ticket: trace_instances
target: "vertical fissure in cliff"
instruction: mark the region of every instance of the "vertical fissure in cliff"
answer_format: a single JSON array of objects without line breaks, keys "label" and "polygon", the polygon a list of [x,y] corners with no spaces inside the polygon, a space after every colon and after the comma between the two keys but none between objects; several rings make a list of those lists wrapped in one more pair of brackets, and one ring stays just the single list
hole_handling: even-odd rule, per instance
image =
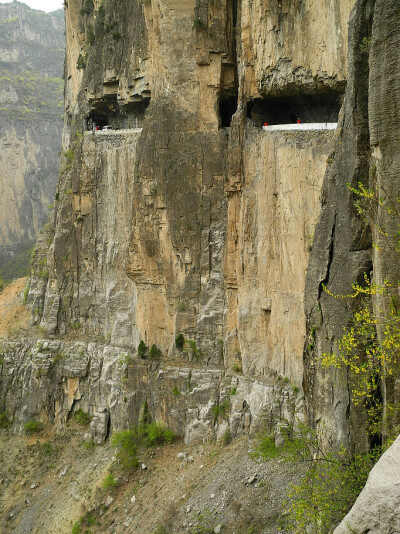
[{"label": "vertical fissure in cliff", "polygon": [[238,107],[238,79],[237,56],[237,47],[236,43],[237,35],[238,11],[238,0],[227,0],[226,28],[226,35],[228,58],[222,63],[221,84],[218,106],[220,121],[220,126],[223,128],[230,127],[233,116],[236,112]]}]

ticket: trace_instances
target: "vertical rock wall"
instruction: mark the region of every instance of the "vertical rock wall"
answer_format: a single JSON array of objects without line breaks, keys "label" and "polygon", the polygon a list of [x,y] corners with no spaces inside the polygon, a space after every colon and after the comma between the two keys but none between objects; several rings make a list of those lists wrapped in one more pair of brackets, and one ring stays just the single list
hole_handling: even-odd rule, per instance
[{"label": "vertical rock wall", "polygon": [[[362,431],[365,418],[362,407],[355,407],[349,397],[348,386],[349,376],[343,371],[321,370],[319,362],[322,354],[334,351],[352,314],[359,303],[351,299],[334,299],[323,290],[322,283],[333,293],[341,296],[351,293],[353,284],[362,281],[365,273],[373,276],[374,283],[381,284],[387,280],[396,287],[399,279],[396,245],[398,240],[398,217],[396,213],[399,193],[398,149],[399,143],[398,129],[395,125],[399,118],[398,33],[400,12],[397,1],[384,2],[368,0],[360,0],[355,6],[350,24],[349,52],[349,76],[344,107],[333,159],[324,180],[322,213],[315,233],[314,245],[309,266],[306,287],[306,303],[308,342],[305,353],[305,392],[308,399],[311,422],[341,443],[346,443],[353,438],[360,446],[367,446],[367,437]],[[358,216],[354,203],[359,199],[349,189],[348,184],[357,187],[360,182],[367,188],[374,190],[383,204],[369,213],[367,222]],[[395,381],[390,377],[382,383],[384,401],[396,402]],[[377,297],[374,304],[383,313],[390,304]],[[395,207],[388,213],[389,206]]]},{"label": "vertical rock wall", "polygon": [[[302,98],[334,91],[338,96],[345,85],[346,59],[346,23],[352,2],[343,0],[319,9],[312,0],[296,4],[281,2],[223,2],[193,1],[109,2],[81,11],[80,2],[70,1],[66,9],[67,42],[65,148],[70,150],[59,186],[59,198],[54,215],[55,233],[40,237],[42,243],[52,243],[48,252],[39,246],[31,289],[35,321],[52,333],[63,333],[74,326],[83,335],[100,335],[115,344],[137,347],[140,340],[159,346],[165,355],[242,369],[248,375],[278,373],[302,384],[301,352],[305,336],[305,316],[303,310],[304,278],[320,204],[320,188],[334,133],[266,134],[247,115],[252,100],[271,97]],[[91,122],[105,121],[120,129],[138,123],[142,131],[93,134],[83,132]],[[181,332],[187,339],[182,352],[175,349],[175,337]],[[39,269],[47,261],[48,269]]]}]

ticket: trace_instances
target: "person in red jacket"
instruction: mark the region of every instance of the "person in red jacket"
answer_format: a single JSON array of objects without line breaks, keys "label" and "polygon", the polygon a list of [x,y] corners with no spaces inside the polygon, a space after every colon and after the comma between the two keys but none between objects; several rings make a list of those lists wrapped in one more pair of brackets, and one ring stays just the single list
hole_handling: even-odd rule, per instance
[{"label": "person in red jacket", "polygon": [[300,124],[301,123],[301,119],[299,118],[297,118],[297,124]]}]

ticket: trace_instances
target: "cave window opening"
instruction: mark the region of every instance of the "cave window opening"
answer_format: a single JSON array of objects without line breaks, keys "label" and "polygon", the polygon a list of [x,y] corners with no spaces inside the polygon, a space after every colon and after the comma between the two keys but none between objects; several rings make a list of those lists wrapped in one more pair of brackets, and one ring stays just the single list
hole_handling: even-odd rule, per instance
[{"label": "cave window opening", "polygon": [[236,113],[237,109],[237,96],[229,96],[231,97],[222,98],[219,103],[219,111],[220,123],[222,128],[226,128],[231,126],[232,118],[235,113]]},{"label": "cave window opening", "polygon": [[107,116],[96,113],[91,113],[88,118],[86,122],[87,126],[87,130],[91,131],[97,129],[102,130],[104,127],[109,125],[109,120]]},{"label": "cave window opening", "polygon": [[89,131],[96,129],[100,130],[107,129],[120,130],[129,129],[142,128],[146,111],[150,103],[150,99],[145,99],[133,102],[123,105],[119,105],[116,99],[101,101],[97,106],[93,108],[87,116],[84,122],[85,129]]},{"label": "cave window opening", "polygon": [[247,102],[247,117],[252,120],[255,126],[260,127],[267,125],[273,125],[296,124],[300,118],[301,123],[337,123],[338,117],[341,106],[343,93],[340,91],[326,90],[322,92],[311,94],[303,94],[299,93],[291,95],[271,96],[251,100]]}]

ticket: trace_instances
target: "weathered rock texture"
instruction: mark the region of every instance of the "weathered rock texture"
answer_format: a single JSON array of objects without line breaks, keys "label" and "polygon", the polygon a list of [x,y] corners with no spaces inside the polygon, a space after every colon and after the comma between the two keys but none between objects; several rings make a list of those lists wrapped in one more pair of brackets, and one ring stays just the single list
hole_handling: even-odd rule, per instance
[{"label": "weathered rock texture", "polygon": [[[3,343],[2,405],[19,428],[32,417],[62,425],[80,407],[95,417],[87,437],[101,443],[112,429],[121,429],[138,420],[146,402],[152,418],[165,423],[191,443],[249,433],[267,422],[271,431],[295,423],[302,410],[300,386],[304,384],[309,423],[333,441],[368,448],[363,411],[351,405],[346,374],[321,369],[320,356],[334,350],[355,304],[328,296],[322,286],[339,295],[349,294],[354,283],[373,271],[375,281],[398,281],[398,262],[381,250],[373,252],[372,241],[381,244],[382,227],[394,241],[398,225],[380,208],[369,225],[358,217],[350,188],[360,182],[393,200],[399,198],[399,19],[398,0],[305,1],[253,0],[212,2],[205,0],[133,0],[82,2],[69,0],[66,10],[67,41],[64,164],[58,188],[58,199],[50,224],[39,237],[29,295],[34,321],[51,339],[42,345],[24,340]],[[350,18],[347,91],[336,132],[263,132],[262,121],[291,121],[300,115],[314,122],[337,119],[338,100],[345,88],[347,68],[347,22]],[[163,352],[159,360],[140,360],[136,354],[140,340]],[[89,131],[93,124],[114,126],[115,132],[97,134]],[[87,341],[69,343],[56,338],[70,333]],[[397,391],[389,381],[382,392],[386,399]],[[179,349],[174,341],[182,333],[186,342]]]},{"label": "weathered rock texture", "polygon": [[54,200],[59,167],[59,154],[61,146],[62,118],[62,94],[63,82],[61,78],[64,52],[63,15],[61,10],[50,14],[33,10],[20,2],[0,5],[0,119],[1,123],[0,144],[0,268],[15,253],[26,247],[32,247],[39,231],[47,219],[49,211],[48,207]]},{"label": "weathered rock texture", "polygon": [[[306,309],[309,337],[305,357],[305,389],[311,420],[342,443],[348,443],[352,435],[361,447],[368,445],[362,438],[364,415],[350,402],[346,373],[333,373],[321,370],[319,363],[321,355],[335,350],[357,302],[332,298],[322,288],[323,283],[335,295],[346,295],[352,292],[352,284],[363,281],[364,273],[373,275],[374,282],[381,285],[385,279],[398,286],[399,277],[396,245],[399,216],[387,213],[387,207],[397,204],[400,190],[399,153],[399,134],[393,123],[399,119],[400,84],[397,66],[399,60],[397,48],[400,12],[396,1],[385,2],[364,0],[357,2],[350,23],[349,50],[349,77],[333,162],[324,178],[322,211],[316,230],[306,286]],[[369,214],[371,218],[368,225],[357,213],[355,203],[359,198],[349,190],[348,183],[357,188],[359,182],[371,189],[383,200],[383,206]],[[383,385],[384,402],[398,402],[391,379]],[[384,312],[386,303],[378,302],[376,306]],[[380,250],[372,248],[372,241],[378,246]]]},{"label": "weathered rock texture", "polygon": [[[70,1],[66,9],[67,45],[66,74],[66,146],[72,156],[60,181],[54,220],[55,234],[40,237],[30,295],[36,320],[50,333],[64,333],[73,324],[80,324],[83,333],[96,332],[115,344],[137,348],[139,341],[159,346],[165,356],[193,358],[226,368],[243,367],[245,374],[268,375],[274,371],[302,385],[301,355],[305,337],[303,301],[306,268],[319,209],[321,183],[334,138],[334,133],[269,134],[254,125],[260,121],[249,111],[254,102],[270,97],[295,98],[295,110],[326,93],[339,96],[345,85],[347,32],[346,25],[352,2],[344,1],[322,8],[329,31],[322,31],[314,2],[277,7],[276,2],[223,2],[217,5],[208,1],[130,2],[96,2],[83,10],[80,2]],[[142,131],[104,135],[80,134],[92,122],[123,128],[142,127]],[[175,347],[175,339],[181,332],[187,341],[181,353]],[[301,42],[296,20],[305,23]],[[333,40],[330,21],[338,21]],[[323,64],[319,59],[321,49],[326,49]]]},{"label": "weathered rock texture", "polygon": [[219,369],[206,369],[190,366],[160,366],[159,362],[144,361],[118,347],[82,342],[71,343],[45,340],[34,342],[23,339],[16,342],[2,342],[0,346],[2,373],[0,377],[0,404],[14,422],[16,431],[21,430],[27,422],[34,420],[59,426],[65,424],[79,408],[93,417],[91,427],[85,438],[101,445],[112,431],[120,431],[138,423],[145,409],[152,420],[161,421],[177,434],[185,437],[185,442],[190,445],[206,442],[212,439],[222,439],[229,432],[229,439],[267,429],[279,437],[281,427],[296,427],[303,419],[303,396],[286,381],[269,376],[250,380],[239,375],[226,375]]},{"label": "weathered rock texture", "polygon": [[400,437],[398,437],[391,447],[385,453],[371,471],[366,485],[349,513],[335,530],[333,534],[392,534],[400,531],[400,506],[399,502],[400,490]]}]

